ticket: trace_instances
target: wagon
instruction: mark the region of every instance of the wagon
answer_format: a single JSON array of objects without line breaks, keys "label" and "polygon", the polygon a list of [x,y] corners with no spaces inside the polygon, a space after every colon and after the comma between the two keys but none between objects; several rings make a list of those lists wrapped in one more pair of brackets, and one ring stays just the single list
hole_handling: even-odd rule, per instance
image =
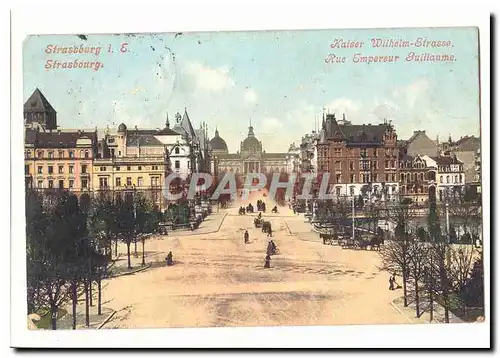
[{"label": "wagon", "polygon": [[258,228],[262,227],[263,220],[258,218],[254,218],[254,225],[257,229]]}]

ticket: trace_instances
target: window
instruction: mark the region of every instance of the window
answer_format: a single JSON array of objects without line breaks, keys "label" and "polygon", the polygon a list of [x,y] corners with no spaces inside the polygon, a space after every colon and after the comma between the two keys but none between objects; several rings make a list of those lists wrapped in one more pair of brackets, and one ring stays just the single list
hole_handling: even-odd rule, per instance
[{"label": "window", "polygon": [[27,150],[29,151],[26,151],[25,156],[27,158],[31,158],[31,151]]},{"label": "window", "polygon": [[459,182],[462,183],[463,177],[462,179],[462,175],[459,175]]},{"label": "window", "polygon": [[340,157],[342,154],[342,150],[339,148],[335,148],[334,150],[334,154],[336,157]]},{"label": "window", "polygon": [[83,150],[80,150],[79,157],[79,158],[83,158]]},{"label": "window", "polygon": [[450,181],[450,178],[448,174],[446,177],[446,181],[449,185]]},{"label": "window", "polygon": [[87,165],[82,165],[82,173],[85,174],[87,173]]},{"label": "window", "polygon": [[140,188],[143,184],[143,179],[142,177],[138,177],[137,182],[137,184]]},{"label": "window", "polygon": [[120,167],[118,165],[116,168],[115,166],[115,171],[120,171]]},{"label": "window", "polygon": [[30,174],[29,165],[25,165],[25,174],[28,175]]},{"label": "window", "polygon": [[48,188],[51,189],[53,188],[53,180],[48,180]]},{"label": "window", "polygon": [[174,154],[179,154],[180,152],[180,151],[179,147],[176,147],[174,151],[176,153]]},{"label": "window", "polygon": [[89,158],[89,152],[87,149],[84,154],[84,158],[87,159]]},{"label": "window", "polygon": [[355,188],[356,187],[352,186],[350,188],[350,195],[353,196],[355,192]]},{"label": "window", "polygon": [[389,180],[389,174],[385,174],[385,181],[388,182],[389,182],[390,178]]},{"label": "window", "polygon": [[342,179],[341,174],[336,174],[336,183],[342,183]]},{"label": "window", "polygon": [[378,149],[376,148],[374,148],[373,152],[373,156],[376,157],[378,157]]},{"label": "window", "polygon": [[396,174],[392,174],[392,182],[396,182]]},{"label": "window", "polygon": [[454,183],[458,183],[458,177],[456,174],[454,178]]},{"label": "window", "polygon": [[108,187],[107,177],[106,179],[106,177],[102,177],[100,178],[99,179],[99,186],[100,188],[104,188]]},{"label": "window", "polygon": [[181,161],[177,160],[175,162],[175,169],[180,169],[180,162]]},{"label": "window", "polygon": [[43,152],[42,151],[38,151],[37,153],[37,157],[40,159],[43,158]]},{"label": "window", "polygon": [[38,180],[37,185],[38,188],[43,188],[43,180]]},{"label": "window", "polygon": [[151,180],[151,185],[154,186],[158,186],[158,179],[160,178],[156,177],[152,177]]},{"label": "window", "polygon": [[59,165],[58,168],[58,172],[59,174],[63,174],[64,172],[64,167],[63,165]]},{"label": "window", "polygon": [[389,162],[387,159],[385,162],[385,168],[388,169],[389,167]]},{"label": "window", "polygon": [[69,181],[69,188],[73,188],[74,186],[74,181],[75,180],[71,179]]},{"label": "window", "polygon": [[59,158],[63,158],[64,156],[64,151],[60,150],[59,150],[58,154]]},{"label": "window", "polygon": [[[81,180],[82,188],[88,188],[88,181],[89,180],[85,179],[82,178]],[[105,179],[107,180],[106,177]]]},{"label": "window", "polygon": [[42,166],[38,166],[37,168],[37,172],[38,174],[42,174],[43,172],[43,167]]},{"label": "window", "polygon": [[355,181],[355,174],[351,174],[350,177],[350,183],[354,183]]},{"label": "window", "polygon": [[73,159],[74,157],[74,152],[70,150],[69,153],[69,158]]},{"label": "window", "polygon": [[352,172],[354,169],[354,162],[352,161],[351,160],[349,164],[349,168]]},{"label": "window", "polygon": [[130,171],[131,169],[131,167],[129,166],[127,166],[127,171]]},{"label": "window", "polygon": [[341,194],[341,187],[336,187],[336,196],[340,196]]},{"label": "window", "polygon": [[115,180],[116,186],[119,187],[121,186],[121,179],[120,177],[116,177]]},{"label": "window", "polygon": [[367,155],[367,150],[368,149],[364,148],[360,150],[362,151],[361,152],[360,156],[362,157],[366,157]]},{"label": "window", "polygon": [[191,165],[190,161],[187,161],[187,168],[190,169],[191,169]]},{"label": "window", "polygon": [[106,167],[102,166],[100,168],[101,173],[102,172],[106,171]]},{"label": "window", "polygon": [[338,171],[342,170],[342,162],[340,161],[336,161],[335,166],[335,170],[339,170]]},{"label": "window", "polygon": [[152,168],[152,170],[158,170],[158,166],[157,165],[153,165]]},{"label": "window", "polygon": [[378,173],[374,173],[374,181],[377,182],[378,182],[379,176],[378,178]]},{"label": "window", "polygon": [[48,166],[48,172],[49,174],[53,174],[53,166]]},{"label": "window", "polygon": [[64,188],[64,180],[59,180],[59,188]]},{"label": "window", "polygon": [[110,150],[110,157],[113,158],[115,157],[115,150],[116,149],[112,148]]},{"label": "window", "polygon": [[69,172],[71,175],[74,171],[74,167],[75,166],[71,165],[69,167]]},{"label": "window", "polygon": [[119,153],[119,156],[121,156],[121,151],[117,152]]},{"label": "window", "polygon": [[378,162],[377,161],[373,161],[372,163],[372,167],[376,170],[378,170]]},{"label": "window", "polygon": [[126,185],[128,186],[132,186],[132,179],[131,177],[127,177],[126,180]]},{"label": "window", "polygon": [[142,166],[138,166],[138,170],[141,171],[142,170]]}]

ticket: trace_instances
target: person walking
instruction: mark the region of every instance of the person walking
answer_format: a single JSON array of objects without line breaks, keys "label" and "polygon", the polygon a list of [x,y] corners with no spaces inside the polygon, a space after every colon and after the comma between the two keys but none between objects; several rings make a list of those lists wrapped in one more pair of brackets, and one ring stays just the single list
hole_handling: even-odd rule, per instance
[{"label": "person walking", "polygon": [[245,244],[249,243],[249,234],[247,229],[244,234],[244,242]]},{"label": "person walking", "polygon": [[265,258],[265,263],[264,268],[270,268],[270,260],[271,258],[269,254],[267,254]]},{"label": "person walking", "polygon": [[393,276],[390,276],[389,281],[389,290],[394,290],[394,280]]},{"label": "person walking", "polygon": [[166,258],[166,262],[167,266],[171,266],[173,263],[173,256],[171,251],[170,251],[167,256]]}]

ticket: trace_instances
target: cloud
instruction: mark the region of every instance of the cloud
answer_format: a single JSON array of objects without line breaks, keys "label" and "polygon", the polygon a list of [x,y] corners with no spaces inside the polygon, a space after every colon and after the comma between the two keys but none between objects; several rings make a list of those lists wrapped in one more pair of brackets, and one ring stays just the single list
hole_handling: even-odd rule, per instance
[{"label": "cloud", "polygon": [[250,89],[251,90],[247,90],[244,95],[244,99],[245,103],[252,104],[256,102],[257,100],[257,95],[255,91]]},{"label": "cloud", "polygon": [[348,114],[350,112],[356,112],[360,110],[361,106],[361,104],[354,100],[349,99],[344,97],[333,100],[324,107],[331,112],[338,113],[344,113]]},{"label": "cloud", "polygon": [[232,87],[235,85],[235,81],[229,76],[229,68],[225,67],[215,69],[210,67],[204,66],[199,63],[192,62],[185,65],[184,70],[185,73],[193,77],[196,89],[207,91],[221,91]]}]

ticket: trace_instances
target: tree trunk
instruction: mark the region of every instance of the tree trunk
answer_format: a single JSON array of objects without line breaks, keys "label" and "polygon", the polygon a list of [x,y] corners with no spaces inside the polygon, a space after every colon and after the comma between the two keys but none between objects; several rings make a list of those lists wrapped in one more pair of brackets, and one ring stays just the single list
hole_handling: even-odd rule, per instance
[{"label": "tree trunk", "polygon": [[93,305],[93,293],[92,291],[93,281],[91,277],[89,280],[89,306],[92,307]]},{"label": "tree trunk", "polygon": [[131,269],[132,268],[131,265],[130,248],[130,245],[131,243],[129,238],[127,241],[127,251],[128,265],[128,269]]},{"label": "tree trunk", "polygon": [[142,242],[142,266],[145,266],[145,240],[143,237]]},{"label": "tree trunk", "polygon": [[85,300],[85,323],[86,327],[89,327],[89,297],[88,280],[86,279],[84,279]]},{"label": "tree trunk", "polygon": [[419,298],[419,289],[417,275],[415,275],[415,294],[416,312],[416,317],[419,318],[420,316]]},{"label": "tree trunk", "polygon": [[72,325],[73,330],[76,330],[77,316],[77,311],[76,313],[78,300],[77,289],[77,284],[76,280],[77,279],[73,280],[71,284],[72,296]]},{"label": "tree trunk", "polygon": [[134,257],[136,258],[138,257],[137,250],[137,237],[134,237]]},{"label": "tree trunk", "polygon": [[408,305],[408,301],[407,294],[408,296],[407,289],[406,271],[406,266],[403,270],[402,276],[403,284],[403,293],[404,303],[404,307],[407,307]]},{"label": "tree trunk", "polygon": [[445,323],[449,323],[449,300],[448,293],[447,293],[443,295],[444,311],[444,317]]},{"label": "tree trunk", "polygon": [[102,290],[101,283],[102,279],[101,278],[101,270],[99,267],[99,274],[97,283],[98,287],[98,315],[102,315],[102,298],[101,294]]},{"label": "tree trunk", "polygon": [[117,253],[118,247],[118,238],[116,238],[115,241],[115,258],[118,254],[118,251]]},{"label": "tree trunk", "polygon": [[50,313],[51,311],[51,326],[52,330],[57,330],[57,308],[53,302],[51,305]]}]

